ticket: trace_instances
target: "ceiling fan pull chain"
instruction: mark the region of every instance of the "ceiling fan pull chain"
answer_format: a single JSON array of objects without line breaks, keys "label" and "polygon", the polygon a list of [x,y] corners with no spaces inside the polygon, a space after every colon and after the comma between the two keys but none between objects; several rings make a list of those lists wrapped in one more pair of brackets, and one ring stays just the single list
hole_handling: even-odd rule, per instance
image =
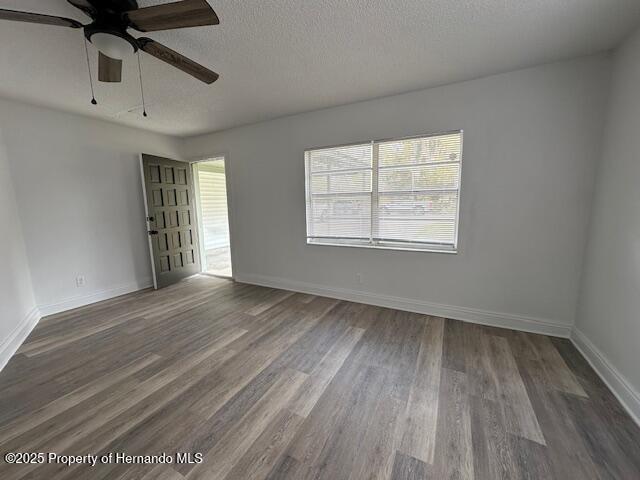
[{"label": "ceiling fan pull chain", "polygon": [[143,112],[143,116],[147,118],[147,113],[146,111],[144,95],[142,77],[141,66],[140,57],[140,53],[138,49],[137,56],[139,73],[140,87],[142,100]]},{"label": "ceiling fan pull chain", "polygon": [[90,63],[87,44],[87,40],[85,36],[83,34],[85,50],[87,63],[89,76],[91,92],[92,98],[90,103],[97,106],[97,102],[95,98],[93,87],[91,71]]}]

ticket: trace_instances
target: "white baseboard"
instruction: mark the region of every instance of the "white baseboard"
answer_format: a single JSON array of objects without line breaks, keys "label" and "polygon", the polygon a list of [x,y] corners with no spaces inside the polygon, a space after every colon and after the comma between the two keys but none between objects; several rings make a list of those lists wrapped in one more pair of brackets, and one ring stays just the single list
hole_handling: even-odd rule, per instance
[{"label": "white baseboard", "polygon": [[50,304],[41,305],[38,307],[42,316],[50,315],[77,308],[101,301],[110,299],[122,295],[130,293],[153,286],[153,282],[151,278],[146,278],[139,281],[91,293],[92,294],[78,296],[66,299],[62,301]]},{"label": "white baseboard", "polygon": [[571,332],[571,326],[553,321],[518,315],[493,312],[465,307],[446,305],[405,298],[372,293],[290,280],[282,278],[255,274],[246,274],[238,273],[234,275],[236,281],[240,282],[293,291],[368,304],[459,320],[486,325],[554,336],[568,338]]},{"label": "white baseboard", "polygon": [[34,307],[14,329],[8,337],[0,345],[0,371],[4,368],[11,358],[26,339],[38,322],[41,317],[38,307]]},{"label": "white baseboard", "polygon": [[640,426],[640,395],[629,382],[612,364],[607,358],[589,339],[585,334],[574,327],[571,337],[572,342],[620,402],[636,423]]}]

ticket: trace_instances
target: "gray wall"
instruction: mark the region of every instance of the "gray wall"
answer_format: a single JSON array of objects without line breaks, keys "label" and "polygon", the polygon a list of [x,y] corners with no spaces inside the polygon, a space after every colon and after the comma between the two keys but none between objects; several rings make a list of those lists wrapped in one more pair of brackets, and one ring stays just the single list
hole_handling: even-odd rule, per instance
[{"label": "gray wall", "polygon": [[[0,99],[0,128],[4,133],[6,151],[11,167],[16,196],[20,211],[26,248],[36,300],[43,314],[68,309],[151,285],[151,276],[138,157],[140,152],[176,157],[180,155],[181,140],[75,115]],[[77,275],[85,275],[86,285],[80,288],[75,285]]]},{"label": "gray wall", "polygon": [[[602,55],[553,64],[451,85],[303,114],[187,139],[186,154],[191,157],[225,154],[229,161],[231,185],[232,243],[235,250],[235,271],[238,279],[312,286],[389,299],[454,307],[446,312],[459,317],[490,316],[507,319],[506,325],[525,326],[520,320],[546,321],[566,327],[563,333],[573,324],[596,165],[599,153],[608,88],[610,57]],[[459,255],[374,250],[305,245],[304,167],[303,152],[305,148],[464,128],[465,132],[461,205]],[[363,284],[357,282],[356,273],[363,273]]]},{"label": "gray wall", "polygon": [[[626,383],[627,403],[636,410],[636,416],[640,418],[640,325],[640,30],[616,52],[613,72],[611,103],[608,114],[602,159],[599,169],[582,284],[576,329],[598,349],[606,368],[612,369],[610,381]],[[623,392],[624,386],[613,385]]]},{"label": "gray wall", "polygon": [[13,344],[20,335],[20,331],[25,322],[34,311],[36,304],[32,289],[30,273],[27,256],[25,250],[21,224],[13,186],[11,179],[10,167],[4,143],[3,129],[0,128],[0,250],[2,254],[2,267],[0,267],[0,370],[18,345]]}]

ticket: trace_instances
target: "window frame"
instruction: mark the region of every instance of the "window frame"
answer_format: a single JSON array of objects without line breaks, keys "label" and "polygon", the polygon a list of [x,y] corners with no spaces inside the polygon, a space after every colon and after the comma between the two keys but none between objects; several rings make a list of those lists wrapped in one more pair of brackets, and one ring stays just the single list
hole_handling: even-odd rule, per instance
[{"label": "window frame", "polygon": [[[305,204],[306,245],[317,246],[346,247],[406,251],[455,254],[459,253],[460,211],[462,188],[462,173],[464,152],[464,129],[454,130],[400,137],[388,138],[309,148],[304,150]],[[378,148],[381,143],[427,138],[460,134],[460,154],[459,165],[457,183],[457,200],[454,224],[454,244],[439,244],[432,242],[400,241],[402,240],[382,241],[373,239],[374,222],[379,222],[379,211],[378,207],[379,197],[379,159]],[[311,219],[310,211],[312,204],[311,187],[309,183],[311,170],[309,163],[309,154],[314,151],[327,149],[348,147],[371,144],[372,161],[371,166],[372,177],[371,194],[371,228],[369,240],[328,237],[309,237]]]}]

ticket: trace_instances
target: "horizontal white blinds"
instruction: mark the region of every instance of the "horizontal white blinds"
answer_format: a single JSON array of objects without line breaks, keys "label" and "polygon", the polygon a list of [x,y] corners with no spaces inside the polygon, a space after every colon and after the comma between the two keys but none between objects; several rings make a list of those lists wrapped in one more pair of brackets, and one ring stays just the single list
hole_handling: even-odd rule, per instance
[{"label": "horizontal white blinds", "polygon": [[229,246],[228,210],[227,207],[226,184],[224,165],[223,161],[199,163],[197,168],[200,194],[199,198],[200,202],[202,218],[203,240],[205,250]]},{"label": "horizontal white blinds", "polygon": [[306,151],[307,198],[307,236],[310,243],[351,243],[383,246],[388,245],[412,248],[442,248],[452,250],[456,247],[462,140],[461,132],[447,134]]},{"label": "horizontal white blinds", "polygon": [[307,212],[308,238],[357,239],[369,241],[371,237],[372,149],[370,144],[316,150],[307,152]]},{"label": "horizontal white blinds", "polygon": [[458,199],[460,171],[461,137],[459,133],[444,135],[384,142],[378,145],[379,187],[378,230],[374,236],[376,240],[454,246],[456,237]]}]

